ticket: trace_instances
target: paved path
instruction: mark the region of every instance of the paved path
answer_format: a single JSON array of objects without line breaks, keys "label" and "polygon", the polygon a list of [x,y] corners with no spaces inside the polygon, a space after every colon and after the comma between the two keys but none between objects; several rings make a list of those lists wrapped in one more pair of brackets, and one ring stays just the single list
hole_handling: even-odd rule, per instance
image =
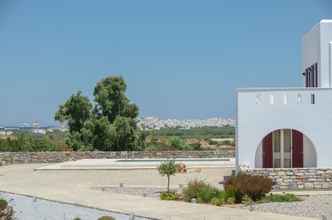
[{"label": "paved path", "polygon": [[[91,188],[101,185],[113,184],[121,181],[127,184],[154,184],[159,181],[157,171],[145,171],[141,173],[138,171],[119,172],[109,171],[34,171],[34,169],[43,165],[34,165],[29,164],[25,165],[16,165],[0,167],[0,190],[27,195],[30,195],[47,199],[65,202],[116,211],[130,213],[162,219],[169,220],[281,220],[308,220],[311,218],[295,217],[267,213],[253,212],[232,208],[222,208],[209,205],[195,204],[180,202],[172,202],[162,201],[152,198],[144,198],[139,196],[135,196],[119,194],[94,190]],[[199,177],[205,177],[212,181],[217,181],[218,177],[229,173],[231,170],[209,170],[200,172]],[[187,181],[194,173],[191,175],[174,178],[176,183],[183,181]]]},{"label": "paved path", "polygon": [[[112,159],[81,159],[83,160],[72,161],[54,164],[52,164],[38,168],[36,170],[135,170],[150,169],[154,169],[160,165],[163,160],[159,159],[128,159],[124,160]],[[235,158],[211,158],[205,159],[177,158],[176,161],[178,163],[184,163],[188,169],[192,169],[209,168],[235,168]]]}]

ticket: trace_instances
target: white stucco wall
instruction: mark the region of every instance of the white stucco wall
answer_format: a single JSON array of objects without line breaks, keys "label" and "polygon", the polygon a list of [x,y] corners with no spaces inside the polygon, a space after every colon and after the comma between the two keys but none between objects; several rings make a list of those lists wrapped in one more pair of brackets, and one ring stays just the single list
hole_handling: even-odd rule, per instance
[{"label": "white stucco wall", "polygon": [[315,147],[314,147],[312,142],[311,141],[308,137],[304,135],[303,142],[303,155],[304,161],[303,165],[305,168],[316,167],[317,165],[317,157]]},{"label": "white stucco wall", "polygon": [[307,68],[314,64],[314,63],[318,63],[318,86],[321,87],[328,88],[332,86],[332,79],[331,74],[332,76],[331,60],[332,60],[330,48],[331,48],[330,44],[332,41],[332,20],[322,20],[316,25],[308,32],[303,35],[302,42],[302,62],[301,71],[304,72],[306,68]]},{"label": "white stucco wall", "polygon": [[[302,64],[301,69],[302,73],[305,72],[306,68],[307,68],[316,63],[318,63],[318,86],[321,87],[329,87],[329,80],[327,79],[322,79],[324,78],[320,73],[320,65],[321,67],[320,58],[320,53],[321,49],[320,42],[320,32],[321,28],[320,23],[316,25],[315,25],[311,30],[303,35],[302,42]],[[304,76],[303,79],[303,85],[305,86],[304,80]]]},{"label": "white stucco wall", "polygon": [[[317,167],[332,167],[332,161],[329,156],[332,155],[332,128],[332,89],[324,88],[314,88],[310,89],[300,88],[277,88],[275,89],[248,89],[238,90],[237,101],[237,158],[238,163],[247,164],[254,168],[255,164],[255,158],[257,147],[260,143],[263,137],[272,131],[285,128],[295,129],[303,133],[311,140],[315,147],[317,154]],[[310,148],[304,148],[305,157],[309,155],[313,152]],[[315,94],[315,104],[310,104],[310,98],[311,94]],[[302,96],[302,102],[298,104],[298,95]],[[306,167],[314,162],[310,161],[305,163]],[[269,101],[273,95],[273,104]],[[261,101],[257,102],[257,97],[260,97]]]}]

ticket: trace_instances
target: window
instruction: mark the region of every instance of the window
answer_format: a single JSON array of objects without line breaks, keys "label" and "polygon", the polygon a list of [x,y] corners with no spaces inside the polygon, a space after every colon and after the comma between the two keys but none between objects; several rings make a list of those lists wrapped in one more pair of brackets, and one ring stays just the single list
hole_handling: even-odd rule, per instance
[{"label": "window", "polygon": [[305,87],[318,87],[318,63],[316,63],[310,66],[311,67],[306,68],[303,74],[305,78]]},{"label": "window", "polygon": [[291,155],[292,149],[292,131],[290,129],[286,129],[284,130],[283,131],[283,164],[284,162],[283,167],[286,168],[291,168],[292,164],[291,163],[291,159],[292,153]]},{"label": "window", "polygon": [[262,101],[261,94],[257,94],[256,97],[256,104],[261,104]]},{"label": "window", "polygon": [[315,104],[315,94],[313,92],[311,95],[311,104]]},{"label": "window", "polygon": [[297,94],[297,103],[300,104],[302,103],[302,95],[301,94]]},{"label": "window", "polygon": [[282,152],[281,151],[280,148],[281,142],[280,144],[281,134],[280,130],[273,132],[273,152],[278,153]]},{"label": "window", "polygon": [[283,103],[286,104],[287,104],[288,100],[287,94],[284,94],[283,99]]},{"label": "window", "polygon": [[280,130],[274,131],[272,134],[272,139],[273,159],[273,168],[291,168],[292,166],[292,147],[293,143],[292,136],[292,130],[290,129],[282,129]]},{"label": "window", "polygon": [[281,166],[281,133],[279,129],[278,131],[274,131],[272,134],[273,150],[273,167],[276,168],[280,168]]},{"label": "window", "polygon": [[272,95],[270,95],[270,104],[274,104],[274,96]]}]

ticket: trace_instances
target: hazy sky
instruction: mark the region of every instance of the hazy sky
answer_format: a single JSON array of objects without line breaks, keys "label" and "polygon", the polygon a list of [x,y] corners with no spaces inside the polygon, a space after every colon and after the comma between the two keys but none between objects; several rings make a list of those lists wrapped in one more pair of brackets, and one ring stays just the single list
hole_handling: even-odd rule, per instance
[{"label": "hazy sky", "polygon": [[266,86],[302,86],[300,71],[300,52],[301,36],[322,18],[332,18],[332,5],[330,0],[218,0],[214,1],[176,0],[158,1],[154,0],[128,1],[103,0],[93,1],[71,0],[0,0],[0,124],[5,125],[37,120],[44,124],[53,124],[53,114],[64,100],[79,89],[89,97],[96,82],[107,75],[120,74],[127,80],[129,97],[140,106],[141,116],[151,116],[183,118],[204,118],[214,116],[234,117],[235,89],[239,87]]}]

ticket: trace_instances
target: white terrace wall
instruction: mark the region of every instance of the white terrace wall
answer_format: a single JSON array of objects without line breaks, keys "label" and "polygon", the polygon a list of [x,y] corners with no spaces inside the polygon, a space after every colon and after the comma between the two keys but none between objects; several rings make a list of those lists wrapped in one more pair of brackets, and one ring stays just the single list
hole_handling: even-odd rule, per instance
[{"label": "white terrace wall", "polygon": [[155,158],[234,158],[235,153],[233,148],[226,148],[221,150],[213,150],[191,151],[122,151],[114,152],[110,151],[106,152],[100,151],[78,151],[56,152],[0,152],[0,165],[16,164],[29,163],[53,163],[69,161],[84,159],[132,159]]}]

